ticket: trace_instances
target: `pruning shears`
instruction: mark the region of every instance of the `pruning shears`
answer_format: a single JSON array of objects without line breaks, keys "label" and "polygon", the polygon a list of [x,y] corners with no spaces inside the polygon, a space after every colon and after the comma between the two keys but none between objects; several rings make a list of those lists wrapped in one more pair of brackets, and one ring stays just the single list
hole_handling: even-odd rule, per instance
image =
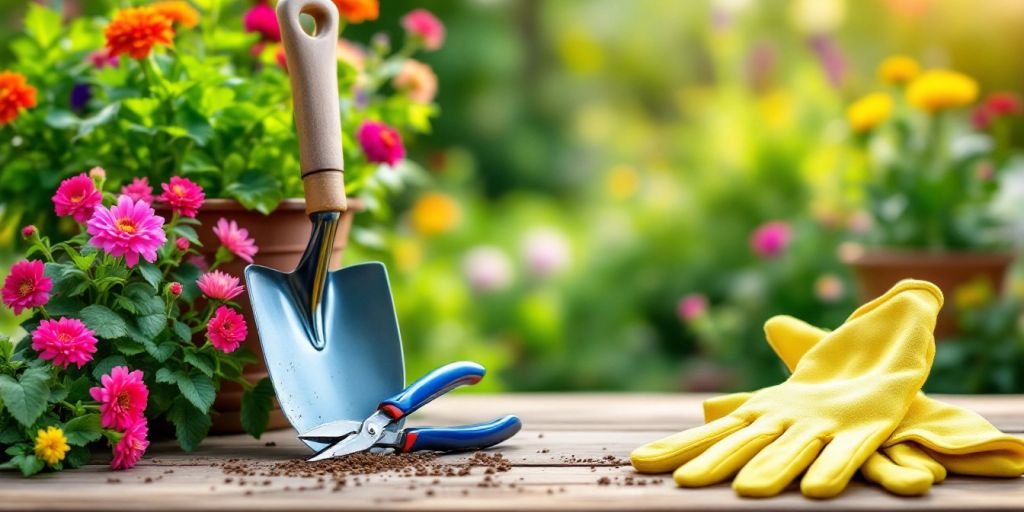
[{"label": "pruning shears", "polygon": [[473,362],[463,361],[448,364],[432,371],[416,381],[397,394],[381,402],[375,412],[363,421],[341,420],[325,423],[299,435],[300,440],[330,444],[307,461],[312,462],[365,451],[376,452],[409,452],[426,450],[447,452],[483,449],[500,443],[514,436],[521,428],[521,422],[517,416],[509,415],[484,423],[460,426],[400,428],[402,419],[436,398],[462,385],[471,385],[480,381],[485,373],[484,367]]}]

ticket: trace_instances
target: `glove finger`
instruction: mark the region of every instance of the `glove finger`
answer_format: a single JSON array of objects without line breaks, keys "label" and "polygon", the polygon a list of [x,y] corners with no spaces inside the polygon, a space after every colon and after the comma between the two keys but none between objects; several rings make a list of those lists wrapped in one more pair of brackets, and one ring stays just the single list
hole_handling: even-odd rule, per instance
[{"label": "glove finger", "polygon": [[1024,461],[1018,452],[1007,450],[993,450],[983,452],[959,455],[948,455],[930,451],[934,459],[950,472],[961,475],[1014,478],[1024,475]]},{"label": "glove finger", "polygon": [[709,398],[703,402],[704,419],[705,424],[728,415],[738,408],[751,398],[753,393],[743,392]]},{"label": "glove finger", "polygon": [[631,463],[636,470],[642,473],[665,473],[671,471],[705,451],[710,446],[748,425],[749,421],[733,416],[728,416],[718,420],[684,431],[644,445],[634,450],[630,455]]},{"label": "glove finger", "polygon": [[871,431],[843,431],[836,435],[834,439],[827,444],[807,471],[801,482],[801,490],[805,496],[816,498],[830,498],[839,495],[845,488],[856,471],[880,446],[887,436],[885,432]]},{"label": "glove finger", "polygon": [[915,445],[910,443],[898,443],[890,447],[884,449],[885,454],[895,463],[900,466],[930,472],[934,483],[940,483],[946,478],[947,472],[943,466],[922,449]]},{"label": "glove finger", "polygon": [[733,488],[740,496],[757,497],[770,497],[780,493],[815,460],[825,444],[820,432],[792,427],[773,443],[765,448],[740,470],[733,483]]},{"label": "glove finger", "polygon": [[806,353],[829,333],[794,317],[785,315],[779,315],[769,319],[764,325],[764,329],[767,342],[791,372]]},{"label": "glove finger", "polygon": [[896,463],[884,454],[876,452],[870,455],[868,459],[861,468],[861,472],[867,480],[877,483],[893,494],[904,496],[918,496],[926,494],[930,489],[934,481],[934,476],[930,471],[910,466],[903,466]]},{"label": "glove finger", "polygon": [[673,476],[678,485],[686,487],[699,487],[716,484],[729,478],[766,446],[776,440],[783,432],[784,428],[781,424],[760,420],[710,446],[702,453],[676,470]]}]

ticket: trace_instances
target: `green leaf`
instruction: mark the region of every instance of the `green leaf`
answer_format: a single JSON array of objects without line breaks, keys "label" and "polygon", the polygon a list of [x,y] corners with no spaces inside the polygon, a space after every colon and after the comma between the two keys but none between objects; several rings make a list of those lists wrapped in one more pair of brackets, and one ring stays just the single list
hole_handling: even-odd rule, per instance
[{"label": "green leaf", "polygon": [[154,290],[160,290],[160,285],[163,279],[163,274],[157,266],[151,263],[145,262],[141,262],[138,267],[144,280],[152,286]]},{"label": "green leaf", "polygon": [[102,429],[99,414],[87,414],[72,419],[67,422],[64,427],[64,433],[70,445],[79,446],[83,446],[100,438],[102,434]]},{"label": "green leaf", "polygon": [[195,449],[207,434],[211,425],[211,421],[208,415],[197,409],[187,400],[179,398],[172,405],[167,413],[167,417],[175,426],[176,434],[179,444],[183,450],[190,452]]},{"label": "green leaf", "polygon": [[142,343],[147,353],[148,353],[161,364],[172,356],[178,346],[175,343],[167,341],[160,342],[159,344],[151,340],[147,339]]},{"label": "green leaf", "polygon": [[178,123],[185,128],[188,137],[192,139],[201,146],[205,146],[213,134],[213,129],[209,121],[205,116],[187,103],[175,111]]},{"label": "green leaf", "polygon": [[140,125],[147,127],[151,127],[154,125],[153,114],[160,105],[161,101],[155,98],[129,98],[122,101],[124,109],[124,118]]},{"label": "green leaf", "polygon": [[7,336],[0,335],[0,362],[6,362],[10,360],[14,350],[14,342],[10,340]]},{"label": "green leaf", "polygon": [[113,368],[119,366],[128,366],[128,362],[124,356],[119,354],[115,354],[107,357],[97,362],[91,373],[94,378],[97,382],[100,381],[102,376],[110,373]]},{"label": "green leaf", "polygon": [[11,422],[11,424],[6,425],[2,428],[0,428],[0,445],[5,445],[14,443],[22,439],[23,434],[20,427],[18,427],[16,423]]},{"label": "green leaf", "polygon": [[171,273],[171,277],[176,281],[182,283],[183,287],[182,299],[188,302],[192,302],[199,296],[200,292],[196,282],[203,272],[199,267],[190,263],[183,263],[178,269]]},{"label": "green leaf", "polygon": [[60,13],[55,11],[41,6],[35,3],[31,3],[25,16],[24,25],[26,31],[39,46],[44,49],[48,48],[59,36],[62,26]]},{"label": "green leaf", "polygon": [[269,378],[263,378],[254,387],[243,394],[241,405],[241,423],[246,432],[258,439],[264,431],[269,420],[269,414],[272,404],[274,392]]},{"label": "green leaf", "polygon": [[45,307],[48,314],[53,317],[68,316],[78,316],[79,312],[85,307],[85,303],[81,300],[77,298],[64,296],[63,294],[52,297]]},{"label": "green leaf", "polygon": [[141,343],[135,340],[127,338],[121,338],[113,341],[114,345],[119,352],[127,356],[133,356],[145,352],[146,350],[145,346]]},{"label": "green leaf", "polygon": [[98,127],[113,121],[116,119],[120,108],[120,102],[115,102],[108,105],[92,116],[83,120],[79,125],[78,132],[73,141],[83,138],[90,134]]},{"label": "green leaf", "polygon": [[0,375],[0,396],[7,411],[23,426],[30,427],[45,411],[50,391],[48,386],[49,372],[46,367],[35,367],[25,371],[18,380],[8,375]]},{"label": "green leaf", "polygon": [[172,328],[174,332],[178,337],[182,341],[187,342],[191,342],[193,336],[190,328],[185,324],[177,320],[172,320]]},{"label": "green leaf", "polygon": [[184,357],[185,362],[191,365],[199,370],[208,377],[213,377],[214,373],[214,364],[210,357],[205,354],[197,352],[193,350],[185,350]]},{"label": "green leaf", "polygon": [[247,209],[254,209],[268,215],[283,198],[282,184],[266,172],[251,170],[241,174],[238,179],[231,183],[225,188],[225,192],[228,196],[237,200]]},{"label": "green leaf", "polygon": [[88,463],[91,455],[90,450],[84,446],[72,446],[70,450],[66,455],[64,462],[69,468],[78,468]]},{"label": "green leaf", "polygon": [[166,368],[160,368],[155,375],[155,379],[157,383],[175,384],[177,380],[175,373],[170,370]]},{"label": "green leaf", "polygon": [[44,122],[49,126],[56,129],[65,129],[78,126],[79,118],[69,111],[61,109],[54,109],[47,113]]},{"label": "green leaf", "polygon": [[127,327],[125,321],[116,313],[105,306],[96,304],[85,307],[80,311],[79,316],[84,323],[98,336],[105,339],[115,339],[128,335]]},{"label": "green leaf", "polygon": [[204,414],[208,412],[215,398],[216,393],[214,384],[211,378],[201,373],[191,374],[181,370],[175,371],[175,379],[183,397],[191,403]]},{"label": "green leaf", "polygon": [[191,245],[202,246],[197,233],[196,233],[195,229],[190,226],[180,224],[174,227],[173,232],[179,236],[179,237],[187,239]]},{"label": "green leaf", "polygon": [[45,463],[34,455],[26,455],[21,458],[18,464],[23,476],[28,477],[33,475],[41,471],[45,467]]}]

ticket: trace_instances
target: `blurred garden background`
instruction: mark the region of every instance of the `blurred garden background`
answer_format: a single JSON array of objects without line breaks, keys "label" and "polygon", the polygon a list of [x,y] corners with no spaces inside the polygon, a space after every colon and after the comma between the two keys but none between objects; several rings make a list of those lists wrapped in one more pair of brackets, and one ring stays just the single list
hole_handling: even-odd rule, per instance
[{"label": "blurred garden background", "polygon": [[[1024,89],[1024,3],[1016,0],[694,0],[466,0],[442,2],[386,0],[377,19],[344,27],[343,38],[367,43],[417,6],[429,9],[443,22],[447,37],[441,49],[416,57],[433,69],[439,83],[428,131],[407,137],[408,160],[395,172],[404,186],[358,217],[346,263],[380,259],[388,264],[411,377],[454,359],[476,360],[490,369],[480,390],[564,390],[699,391],[747,389],[779,382],[786,373],[764,341],[761,325],[773,314],[787,314],[834,329],[858,303],[858,282],[847,261],[874,247],[894,246],[929,251],[1015,251],[1024,232],[1024,161],[1016,157],[1024,140],[1019,100],[1014,95]],[[1024,285],[1011,268],[1004,287],[975,279],[943,292],[960,325],[941,340],[928,390],[948,392],[1024,392]],[[879,70],[884,61],[900,54],[923,69],[952,69],[973,79],[978,91],[960,104],[929,108],[903,100],[905,80]],[[907,148],[926,146],[941,129],[937,165],[955,176],[926,185],[890,183],[878,177],[879,162],[893,162]],[[21,195],[6,191],[0,199],[0,275],[23,254]],[[0,68],[10,68],[28,2],[0,0]],[[105,16],[126,1],[45,2],[79,17]],[[948,218],[937,236],[901,229],[901,218],[913,214],[925,220]],[[39,186],[51,193],[61,179],[89,169],[37,169]],[[0,128],[0,160],[18,160],[17,130]],[[890,98],[863,121],[850,106],[879,91]],[[252,2],[222,2],[218,19],[238,25]],[[0,333],[13,334],[17,320],[0,308]],[[1005,103],[986,107],[994,92]]]}]

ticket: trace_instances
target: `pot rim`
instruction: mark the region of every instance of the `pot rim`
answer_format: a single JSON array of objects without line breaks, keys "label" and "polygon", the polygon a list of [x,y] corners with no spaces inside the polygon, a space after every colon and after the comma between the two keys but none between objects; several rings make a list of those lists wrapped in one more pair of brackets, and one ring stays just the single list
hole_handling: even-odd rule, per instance
[{"label": "pot rim", "polygon": [[853,255],[844,255],[842,262],[857,266],[913,265],[922,266],[940,266],[952,263],[987,266],[992,265],[1010,265],[1017,257],[1016,252],[1009,250],[925,250],[903,249],[868,249]]},{"label": "pot rim", "polygon": [[[250,211],[254,213],[262,213],[258,211],[246,209],[241,203],[234,199],[222,198],[213,198],[205,200],[199,211],[214,212],[225,212]],[[282,200],[274,211],[300,211],[305,210],[306,202],[304,198],[290,198]],[[348,205],[348,209],[354,212],[359,212],[365,209],[365,203],[361,198],[355,197],[347,199]],[[157,211],[169,210],[168,206],[164,203],[157,202],[153,206]]]}]

